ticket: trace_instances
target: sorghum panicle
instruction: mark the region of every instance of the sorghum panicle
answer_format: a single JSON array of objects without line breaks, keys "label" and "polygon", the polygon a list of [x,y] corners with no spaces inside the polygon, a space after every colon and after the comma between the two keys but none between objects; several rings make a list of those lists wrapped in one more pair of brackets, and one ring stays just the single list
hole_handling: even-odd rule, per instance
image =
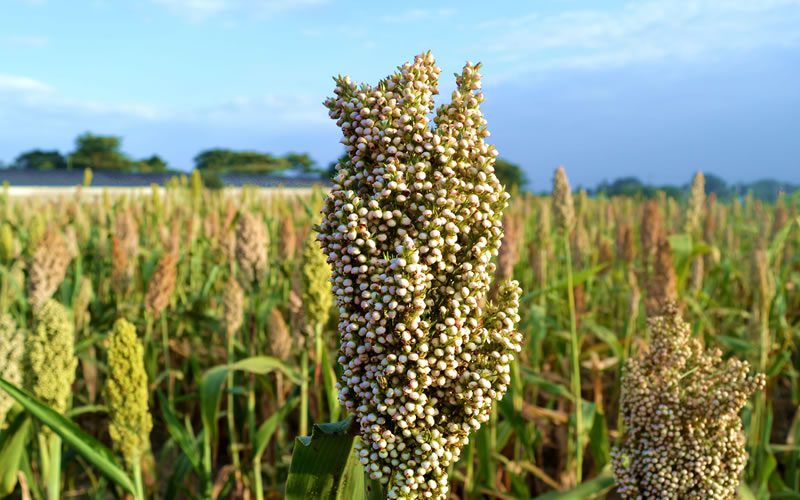
[{"label": "sorghum panicle", "polygon": [[502,235],[502,213],[509,201],[494,173],[495,149],[483,141],[489,135],[481,109],[479,66],[467,62],[457,80],[451,103],[440,105],[434,115],[435,128],[429,122],[440,71],[430,53],[420,55],[374,86],[354,84],[348,77],[337,77],[335,95],[326,101],[331,116],[342,129],[348,156],[337,168],[333,187],[325,205],[318,238],[333,269],[333,291],[340,310],[340,400],[355,417],[362,435],[357,451],[371,478],[386,485],[389,498],[447,498],[448,490],[447,468],[457,460],[470,434],[489,418],[492,404],[504,395],[510,381],[510,364],[522,340],[516,329],[520,288],[515,281],[500,284],[495,303],[485,304]]},{"label": "sorghum panicle", "polygon": [[666,303],[677,300],[677,279],[674,267],[673,262],[670,244],[666,236],[662,234],[660,239],[657,244],[654,264],[652,272],[648,277],[645,303],[647,315],[650,316],[657,314]]},{"label": "sorghum panicle", "polygon": [[34,327],[25,338],[24,370],[25,386],[36,398],[62,415],[67,409],[72,391],[71,387],[75,377],[77,359],[74,354],[75,335],[73,321],[67,309],[56,301],[49,299],[34,311]]},{"label": "sorghum panicle", "polygon": [[732,358],[723,361],[720,349],[704,350],[699,341],[692,338],[690,325],[683,320],[675,303],[667,303],[660,316],[648,319],[653,344],[648,352],[626,362],[622,385],[622,412],[625,428],[622,444],[612,452],[613,469],[618,483],[618,492],[625,498],[733,499],[736,495],[741,473],[746,463],[745,440],[739,413],[751,395],[765,386],[764,374],[750,375],[748,362]]},{"label": "sorghum panicle", "polygon": [[54,294],[65,277],[72,256],[65,240],[59,231],[55,229],[49,229],[36,246],[30,265],[28,291],[28,301],[33,309],[38,308]]},{"label": "sorghum panicle", "polygon": [[688,210],[686,216],[684,231],[688,234],[695,236],[700,228],[701,221],[703,217],[705,206],[705,181],[704,174],[698,171],[693,178],[689,200]]},{"label": "sorghum panicle", "polygon": [[178,254],[170,252],[163,255],[159,261],[155,270],[150,279],[145,297],[145,308],[154,317],[158,317],[161,313],[170,303],[176,284]]},{"label": "sorghum panicle", "polygon": [[249,212],[242,212],[236,228],[236,237],[235,250],[237,263],[247,289],[253,287],[263,279],[267,269],[268,249],[269,241],[264,223],[255,215]]},{"label": "sorghum panicle", "polygon": [[281,360],[286,361],[291,354],[293,344],[291,335],[283,315],[277,307],[274,307],[269,315],[267,324],[270,340],[270,351],[271,355]]},{"label": "sorghum panicle", "polygon": [[331,288],[331,270],[325,255],[321,250],[312,232],[305,241],[302,252],[302,260],[301,275],[302,290],[301,297],[305,313],[305,322],[312,327],[321,326],[326,324],[329,318],[333,299]]},{"label": "sorghum panicle", "polygon": [[575,223],[575,211],[572,192],[565,170],[563,166],[559,166],[556,170],[554,178],[552,197],[553,211],[557,229],[561,231],[565,234],[569,235],[573,228]]},{"label": "sorghum panicle", "polygon": [[111,420],[109,424],[109,434],[116,450],[123,456],[129,467],[133,467],[150,445],[149,436],[152,429],[152,418],[148,408],[148,382],[143,359],[144,353],[142,345],[137,336],[136,327],[124,319],[118,319],[115,323],[113,329],[108,338],[108,376],[106,382],[104,395]]},{"label": "sorghum panicle", "polygon": [[226,334],[229,338],[234,335],[242,325],[244,316],[244,292],[236,279],[231,275],[226,284],[223,293],[223,321],[225,328]]},{"label": "sorghum panicle", "polygon": [[[3,313],[0,317],[0,377],[15,385],[19,386],[22,381],[22,372],[21,367],[24,345],[24,337],[23,332],[19,329],[11,316]],[[0,390],[0,429],[4,428],[4,423],[7,413],[13,405],[14,401],[5,391]]]},{"label": "sorghum panicle", "polygon": [[644,205],[641,218],[640,235],[642,250],[642,257],[645,268],[649,268],[653,263],[654,258],[657,251],[658,244],[664,232],[663,222],[658,203],[654,200],[648,200]]}]

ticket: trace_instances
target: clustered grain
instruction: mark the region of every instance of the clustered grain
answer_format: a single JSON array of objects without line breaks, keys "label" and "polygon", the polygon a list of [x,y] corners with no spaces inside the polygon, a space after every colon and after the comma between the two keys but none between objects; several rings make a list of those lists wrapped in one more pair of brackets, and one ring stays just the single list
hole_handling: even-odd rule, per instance
[{"label": "clustered grain", "polygon": [[668,302],[661,315],[648,319],[653,341],[649,352],[626,363],[622,384],[622,410],[625,432],[621,446],[612,452],[613,468],[618,484],[618,492],[625,498],[733,499],[736,495],[741,473],[746,463],[745,440],[739,413],[751,395],[765,386],[764,374],[749,375],[749,363],[732,358],[723,361],[720,349],[704,350],[699,341],[691,337],[691,327],[681,318],[677,305]]},{"label": "clustered grain", "polygon": [[338,361],[343,366],[339,397],[344,406],[355,415],[362,437],[357,451],[371,478],[385,485],[388,498],[448,498],[448,467],[457,460],[470,435],[488,420],[493,403],[503,397],[510,381],[509,367],[515,353],[520,351],[521,337],[517,330],[520,289],[514,280],[501,284],[494,303],[486,301],[502,236],[502,214],[509,200],[492,169],[497,152],[483,140],[489,135],[479,104],[483,101],[478,64],[467,63],[457,78],[451,102],[434,109],[433,96],[438,93],[439,70],[429,52],[419,56],[376,85],[356,85],[347,77],[337,77],[335,96],[325,101],[331,116],[342,129],[348,157],[337,166],[333,187],[324,209],[318,237],[333,271],[333,291],[340,313],[341,346]]}]

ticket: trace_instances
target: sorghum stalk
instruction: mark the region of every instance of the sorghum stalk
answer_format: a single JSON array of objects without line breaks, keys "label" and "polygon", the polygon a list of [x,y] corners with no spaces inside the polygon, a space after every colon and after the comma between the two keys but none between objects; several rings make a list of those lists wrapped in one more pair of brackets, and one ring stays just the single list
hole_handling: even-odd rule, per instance
[{"label": "sorghum stalk", "polygon": [[566,258],[567,285],[570,320],[571,385],[574,401],[575,425],[575,444],[576,484],[580,483],[582,479],[583,451],[582,441],[583,431],[582,397],[580,373],[580,341],[577,331],[575,297],[573,285],[573,277],[570,235],[575,226],[575,215],[572,194],[568,179],[563,165],[557,169],[555,173],[552,200],[558,230],[561,237]]},{"label": "sorghum stalk", "polygon": [[341,347],[338,362],[343,366],[339,397],[360,426],[359,456],[371,479],[385,485],[388,498],[447,498],[449,467],[458,459],[470,433],[489,420],[493,403],[504,395],[510,382],[509,366],[522,341],[516,329],[520,288],[513,280],[498,287],[497,302],[485,304],[502,235],[502,213],[509,201],[494,173],[495,149],[483,141],[489,135],[481,110],[479,65],[467,63],[457,79],[451,102],[437,108],[433,128],[429,122],[439,71],[429,53],[419,56],[376,85],[356,85],[347,77],[337,77],[335,95],[326,101],[331,116],[342,129],[348,155],[338,166],[331,194],[326,200],[318,238],[333,270],[333,292],[340,310]]},{"label": "sorghum stalk", "polygon": [[764,374],[749,375],[749,363],[732,358],[723,361],[720,349],[704,350],[699,341],[692,337],[690,326],[681,318],[677,305],[671,302],[666,304],[660,316],[650,317],[648,321],[652,336],[652,346],[648,352],[626,362],[622,386],[622,406],[625,429],[622,444],[612,452],[612,465],[618,484],[618,492],[625,498],[701,498],[734,499],[738,487],[741,473],[747,461],[739,412],[753,393],[765,386]]},{"label": "sorghum stalk", "polygon": [[320,249],[312,233],[304,243],[302,254],[303,261],[301,270],[302,278],[302,287],[301,294],[305,315],[305,321],[313,334],[315,353],[315,382],[319,381],[322,352],[322,343],[321,330],[328,321],[333,300],[330,281],[331,271],[325,256]]},{"label": "sorghum stalk", "polygon": [[[753,277],[757,285],[757,300],[755,305],[754,316],[757,324],[759,352],[758,365],[761,372],[766,373],[772,342],[769,329],[769,314],[772,301],[775,295],[775,288],[774,279],[769,268],[769,257],[766,250],[757,248],[752,257]],[[764,441],[769,439],[766,418],[768,401],[766,393],[762,392],[756,397],[750,431],[750,448],[758,455],[752,463],[752,470],[763,466],[766,443]]]},{"label": "sorghum stalk", "polygon": [[[232,272],[223,291],[223,321],[225,326],[226,340],[227,362],[231,365],[235,360],[235,354],[234,350],[236,335],[243,322],[244,316],[244,293]],[[234,382],[234,371],[229,371],[227,375],[227,394],[226,398],[227,408],[226,416],[230,443],[230,452],[235,470],[238,479],[241,474],[240,470],[239,453],[237,446],[237,435],[235,417],[234,395],[232,390]]]},{"label": "sorghum stalk", "polygon": [[168,252],[161,257],[148,285],[145,302],[148,323],[145,338],[149,342],[152,331],[152,321],[159,320],[161,332],[162,348],[162,353],[164,357],[164,367],[167,377],[168,400],[171,406],[174,401],[170,360],[169,333],[166,322],[167,318],[162,314],[171,301],[176,286],[178,253],[174,252]]}]

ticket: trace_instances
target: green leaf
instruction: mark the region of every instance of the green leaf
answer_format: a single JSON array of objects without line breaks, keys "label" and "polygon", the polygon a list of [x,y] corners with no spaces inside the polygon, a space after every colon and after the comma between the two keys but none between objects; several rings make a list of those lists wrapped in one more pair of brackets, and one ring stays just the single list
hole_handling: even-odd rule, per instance
[{"label": "green leaf", "polygon": [[615,356],[619,359],[623,359],[623,348],[616,335],[613,331],[603,326],[596,323],[592,320],[588,318],[583,318],[582,321],[592,332],[610,348]]},{"label": "green leaf", "polygon": [[330,355],[327,349],[322,349],[322,372],[325,391],[331,420],[338,420],[340,412],[340,406],[338,398],[338,392],[336,389],[336,375],[330,360]]},{"label": "green leaf", "polygon": [[176,416],[170,408],[166,399],[160,391],[158,394],[159,403],[167,430],[170,435],[175,441],[193,468],[204,482],[210,480],[205,476],[205,471],[202,466],[202,454],[199,440],[179,422]]},{"label": "green leaf", "polygon": [[[374,497],[375,492],[365,493],[365,474],[353,449],[357,426],[351,417],[335,423],[317,424],[313,426],[312,435],[296,438],[285,494],[286,500],[301,500],[312,498],[346,500]],[[370,481],[373,490],[375,484]]]},{"label": "green leaf", "polygon": [[5,497],[11,494],[15,489],[17,482],[17,475],[19,468],[20,460],[24,450],[28,435],[28,431],[30,427],[30,421],[26,412],[20,412],[6,429],[0,435],[0,497]]},{"label": "green leaf", "polygon": [[543,390],[557,396],[573,401],[574,399],[570,390],[563,385],[555,382],[548,381],[529,368],[523,367],[522,377],[527,382],[537,386]]},{"label": "green leaf", "polygon": [[256,433],[253,456],[260,458],[270,440],[280,423],[284,421],[286,417],[299,403],[299,397],[295,396],[284,404],[282,408],[269,417],[265,422],[263,422]]},{"label": "green leaf", "polygon": [[[778,253],[782,252],[791,230],[794,224],[790,221],[783,226],[773,238],[769,245],[768,252],[770,262],[774,261],[775,257]],[[800,226],[800,216],[795,222]]]},{"label": "green leaf", "polygon": [[600,475],[588,481],[583,482],[571,490],[563,492],[550,492],[535,498],[538,500],[585,500],[601,494],[614,486],[615,480],[610,471],[605,470]]},{"label": "green leaf", "polygon": [[589,447],[596,469],[602,469],[607,464],[610,454],[610,446],[607,425],[604,415],[600,411],[596,411],[594,415],[594,420],[589,437]]},{"label": "green leaf", "polygon": [[205,373],[201,382],[200,389],[201,412],[202,422],[208,438],[211,442],[215,441],[217,432],[216,423],[221,389],[229,371],[241,371],[261,375],[267,374],[275,370],[283,372],[288,378],[296,383],[300,383],[300,378],[296,371],[290,368],[277,358],[266,356],[257,356],[241,360],[233,364],[214,367]]},{"label": "green leaf", "polygon": [[[600,264],[573,274],[573,288],[588,281],[601,271],[607,267],[607,264]],[[551,286],[546,288],[536,289],[523,295],[520,300],[523,301],[533,298],[544,293],[567,288],[568,283],[566,279],[557,282]]]},{"label": "green leaf", "polygon": [[80,455],[111,480],[129,492],[134,493],[135,489],[132,481],[123,468],[118,465],[111,451],[93,437],[82,430],[73,422],[40,402],[24,390],[18,388],[4,379],[0,377],[0,389],[4,390],[32,415],[55,432],[66,443],[76,450]]}]

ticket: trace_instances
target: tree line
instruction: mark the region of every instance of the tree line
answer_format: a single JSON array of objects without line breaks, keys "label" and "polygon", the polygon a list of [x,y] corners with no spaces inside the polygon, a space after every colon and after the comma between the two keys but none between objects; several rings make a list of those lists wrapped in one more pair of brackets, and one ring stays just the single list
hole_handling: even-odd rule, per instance
[{"label": "tree line", "polygon": [[[122,137],[110,135],[99,135],[88,132],[77,136],[73,150],[67,154],[54,150],[35,149],[21,153],[7,168],[30,170],[58,170],[91,168],[100,171],[115,171],[136,173],[180,171],[172,169],[166,161],[156,154],[140,159],[135,159],[122,151]],[[346,159],[346,154],[322,168],[309,154],[292,152],[279,156],[264,152],[218,148],[203,150],[194,157],[194,167],[209,181],[219,182],[219,175],[228,173],[273,174],[290,171],[305,174],[316,174],[323,178],[332,178],[337,163]],[[774,201],[781,192],[791,193],[800,190],[800,186],[781,182],[773,179],[765,179],[749,183],[729,184],[717,175],[705,173],[707,194],[715,193],[718,199],[727,200],[750,193],[757,198]],[[669,196],[677,198],[685,195],[689,185],[655,185],[646,183],[635,177],[622,177],[610,182],[604,181],[595,187],[587,189],[589,195],[652,197],[659,191],[663,191]],[[509,191],[530,189],[523,170],[519,165],[500,157],[494,165],[498,179]]]}]

